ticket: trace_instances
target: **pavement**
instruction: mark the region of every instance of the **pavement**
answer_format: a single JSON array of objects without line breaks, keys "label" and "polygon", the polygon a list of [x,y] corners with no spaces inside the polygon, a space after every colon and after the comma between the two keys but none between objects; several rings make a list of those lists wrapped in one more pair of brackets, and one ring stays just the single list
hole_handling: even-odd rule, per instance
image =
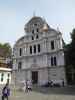
[{"label": "pavement", "polygon": [[[21,90],[11,89],[11,94],[9,98],[9,100],[75,100],[75,87],[48,87],[50,88],[39,87],[37,88],[35,87],[31,90],[33,91],[25,92]],[[1,100],[1,97],[0,99]]]}]

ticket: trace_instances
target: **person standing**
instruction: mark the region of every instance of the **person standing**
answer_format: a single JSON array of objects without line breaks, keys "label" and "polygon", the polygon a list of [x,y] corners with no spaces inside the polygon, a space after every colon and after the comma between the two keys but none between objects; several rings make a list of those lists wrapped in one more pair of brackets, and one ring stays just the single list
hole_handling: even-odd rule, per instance
[{"label": "person standing", "polygon": [[29,79],[27,83],[28,85],[28,90],[31,91],[32,89],[31,79],[30,81]]},{"label": "person standing", "polygon": [[7,99],[8,100],[8,98],[10,95],[10,91],[9,84],[7,82],[6,84],[2,90],[2,100]]},{"label": "person standing", "polygon": [[26,86],[25,92],[28,92],[28,84],[27,79],[25,84]]}]

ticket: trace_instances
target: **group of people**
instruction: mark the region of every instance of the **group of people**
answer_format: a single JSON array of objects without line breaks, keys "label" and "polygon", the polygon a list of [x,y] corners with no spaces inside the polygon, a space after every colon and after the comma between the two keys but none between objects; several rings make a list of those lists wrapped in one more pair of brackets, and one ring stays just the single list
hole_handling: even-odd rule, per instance
[{"label": "group of people", "polygon": [[32,90],[32,84],[30,80],[26,80],[24,86],[25,84],[25,90],[24,88],[25,92],[27,92]]},{"label": "group of people", "polygon": [[[4,99],[8,100],[9,96],[10,96],[10,92],[9,83],[7,82],[3,88],[2,91],[2,100],[6,100]],[[24,86],[25,84],[24,88],[25,86],[24,91],[27,92],[32,90],[32,85],[31,81],[27,80],[26,79]]]}]

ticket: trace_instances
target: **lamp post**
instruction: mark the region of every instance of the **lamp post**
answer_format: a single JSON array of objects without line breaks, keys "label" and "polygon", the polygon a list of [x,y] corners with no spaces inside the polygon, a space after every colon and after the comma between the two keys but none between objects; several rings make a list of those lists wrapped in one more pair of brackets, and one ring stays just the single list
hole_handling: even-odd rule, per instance
[{"label": "lamp post", "polygon": [[14,70],[14,95],[15,97],[16,87],[16,70]]},{"label": "lamp post", "polygon": [[49,74],[50,75],[49,69],[49,65],[48,64],[48,83],[50,80]]},{"label": "lamp post", "polygon": [[50,80],[50,71],[49,68],[50,70],[49,63],[49,59],[47,55],[47,63],[48,75],[48,83]]}]

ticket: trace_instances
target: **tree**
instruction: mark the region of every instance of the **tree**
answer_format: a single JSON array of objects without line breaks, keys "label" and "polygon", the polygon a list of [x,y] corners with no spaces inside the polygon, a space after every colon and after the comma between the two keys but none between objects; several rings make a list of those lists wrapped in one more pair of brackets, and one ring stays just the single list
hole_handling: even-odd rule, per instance
[{"label": "tree", "polygon": [[75,85],[75,29],[73,29],[71,33],[71,43],[65,46],[65,54],[66,68],[66,72],[68,80],[70,83],[74,83]]},{"label": "tree", "polygon": [[7,43],[1,44],[0,42],[0,56],[7,57],[11,57],[12,51],[12,49],[9,43]]},{"label": "tree", "polygon": [[12,69],[12,57],[11,59],[12,55],[12,49],[9,43],[3,43],[5,44],[0,43],[0,57],[8,58],[6,59],[7,63],[7,67],[11,67]]},{"label": "tree", "polygon": [[7,57],[10,57],[12,53],[12,49],[9,43],[5,43],[3,46],[4,50],[5,48],[5,53]]}]

